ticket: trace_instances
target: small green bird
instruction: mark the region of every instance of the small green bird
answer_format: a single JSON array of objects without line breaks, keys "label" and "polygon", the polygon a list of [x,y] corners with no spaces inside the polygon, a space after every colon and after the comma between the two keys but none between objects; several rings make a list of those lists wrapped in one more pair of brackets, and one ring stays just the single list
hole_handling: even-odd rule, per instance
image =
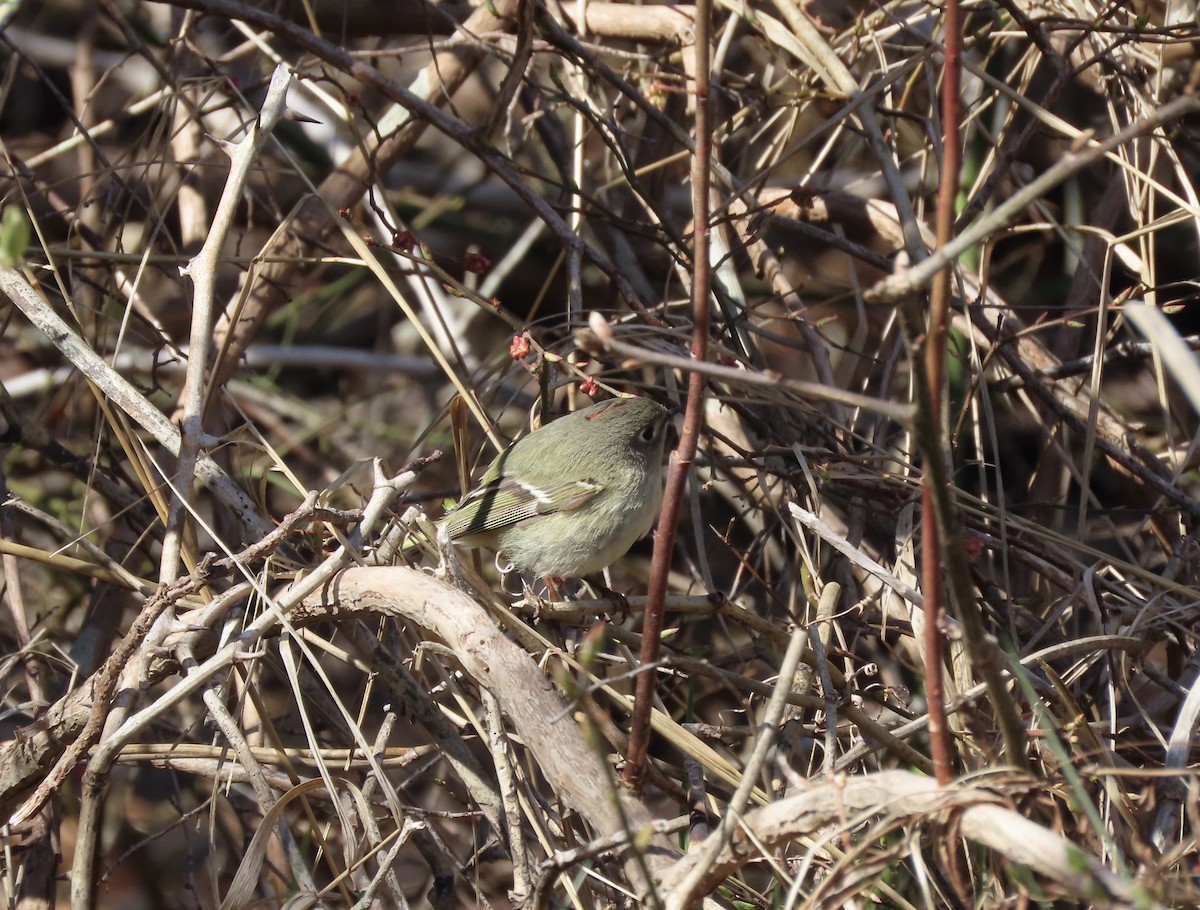
[{"label": "small green bird", "polygon": [[581,577],[611,565],[652,528],[662,500],[662,462],[670,411],[647,398],[611,399],[558,418],[517,441],[493,461],[479,483],[438,525],[454,543],[495,550],[514,567],[532,577]]}]

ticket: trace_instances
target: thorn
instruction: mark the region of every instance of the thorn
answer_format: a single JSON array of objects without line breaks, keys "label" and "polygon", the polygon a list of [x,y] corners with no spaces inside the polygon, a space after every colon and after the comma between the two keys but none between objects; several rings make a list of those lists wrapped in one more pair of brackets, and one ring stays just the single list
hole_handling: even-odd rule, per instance
[{"label": "thorn", "polygon": [[320,121],[289,107],[285,107],[281,117],[282,120],[288,120],[302,123],[317,124],[322,123]]}]

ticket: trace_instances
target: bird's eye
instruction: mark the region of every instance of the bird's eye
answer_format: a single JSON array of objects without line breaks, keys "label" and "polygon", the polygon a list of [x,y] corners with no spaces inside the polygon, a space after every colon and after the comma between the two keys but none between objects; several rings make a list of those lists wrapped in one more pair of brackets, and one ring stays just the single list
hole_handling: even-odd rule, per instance
[{"label": "bird's eye", "polygon": [[640,435],[641,441],[649,443],[654,439],[655,433],[655,426],[652,424],[644,428]]}]

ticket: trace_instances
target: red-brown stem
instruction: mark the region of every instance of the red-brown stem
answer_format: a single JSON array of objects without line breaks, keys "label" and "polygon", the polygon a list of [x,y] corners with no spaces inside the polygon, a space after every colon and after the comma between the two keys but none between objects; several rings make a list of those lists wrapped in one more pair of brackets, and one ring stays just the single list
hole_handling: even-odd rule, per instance
[{"label": "red-brown stem", "polygon": [[[942,689],[943,657],[942,617],[944,594],[942,571],[941,543],[936,522],[930,471],[925,470],[922,500],[922,579],[925,602],[925,671],[932,755],[937,780],[944,785],[950,782],[955,772]],[[947,0],[943,33],[945,50],[942,86],[943,153],[936,219],[937,244],[940,249],[953,237],[955,201],[958,189],[960,162],[959,130],[960,116],[960,15],[957,0]],[[938,437],[944,436],[946,423],[942,418],[945,380],[952,269],[948,266],[937,273],[931,286],[928,338],[925,353],[925,366]]]},{"label": "red-brown stem", "polygon": [[[636,678],[635,699],[623,778],[636,792],[640,790],[644,776],[656,675],[652,669],[659,659],[665,600],[676,528],[687,477],[695,457],[702,420],[706,379],[700,372],[689,373],[688,394],[680,441],[671,459],[657,533],[655,537],[643,626],[640,666],[644,669]],[[695,68],[696,90],[695,119],[695,150],[691,170],[692,206],[694,230],[692,359],[702,362],[706,357],[711,289],[709,215],[711,140],[709,88],[712,0],[697,0],[695,20]]]}]

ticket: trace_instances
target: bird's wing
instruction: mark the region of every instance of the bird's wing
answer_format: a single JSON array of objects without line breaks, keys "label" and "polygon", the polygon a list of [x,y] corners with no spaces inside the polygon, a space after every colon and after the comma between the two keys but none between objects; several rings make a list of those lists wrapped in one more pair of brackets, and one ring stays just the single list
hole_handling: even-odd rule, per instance
[{"label": "bird's wing", "polygon": [[568,481],[540,487],[507,477],[502,477],[477,488],[465,497],[454,510],[445,517],[444,524],[451,539],[496,531],[536,517],[580,508],[603,490],[603,485],[593,480]]}]

